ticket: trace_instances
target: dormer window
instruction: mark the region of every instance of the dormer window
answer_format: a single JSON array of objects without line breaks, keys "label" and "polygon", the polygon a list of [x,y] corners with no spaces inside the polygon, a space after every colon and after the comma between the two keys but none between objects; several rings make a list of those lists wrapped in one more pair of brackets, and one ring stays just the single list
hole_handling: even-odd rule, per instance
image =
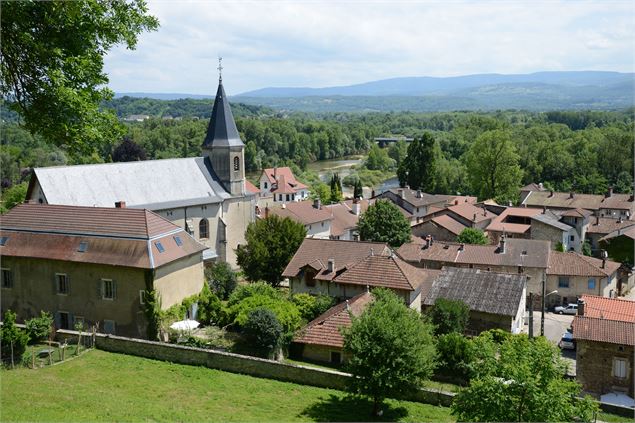
[{"label": "dormer window", "polygon": [[233,169],[234,171],[238,171],[240,167],[240,160],[238,156],[235,156],[233,160]]}]

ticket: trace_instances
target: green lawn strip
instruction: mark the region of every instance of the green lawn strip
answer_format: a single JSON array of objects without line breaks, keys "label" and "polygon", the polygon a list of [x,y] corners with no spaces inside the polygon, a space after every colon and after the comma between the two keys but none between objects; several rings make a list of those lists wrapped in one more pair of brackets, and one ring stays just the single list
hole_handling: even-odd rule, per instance
[{"label": "green lawn strip", "polygon": [[635,422],[635,416],[627,417],[617,415],[609,413],[603,412],[601,412],[597,414],[597,420],[600,421],[612,423],[631,422]]},{"label": "green lawn strip", "polygon": [[[229,373],[201,367],[174,364],[125,355],[94,350],[64,364],[35,370],[21,369],[1,372],[0,401],[0,421],[214,421],[365,421],[370,419],[371,403],[365,400],[350,399],[342,392]],[[383,421],[453,421],[448,408],[404,401],[388,400],[384,409]]]}]

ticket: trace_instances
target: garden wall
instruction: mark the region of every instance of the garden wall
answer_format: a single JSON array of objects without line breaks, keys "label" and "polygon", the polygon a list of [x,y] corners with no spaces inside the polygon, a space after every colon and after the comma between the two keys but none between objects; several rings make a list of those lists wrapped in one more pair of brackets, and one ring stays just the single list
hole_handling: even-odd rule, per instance
[{"label": "garden wall", "polygon": [[[102,334],[95,334],[95,345],[97,349],[176,363],[202,366],[225,371],[325,388],[344,390],[351,375],[333,370],[315,368],[225,352],[171,344]],[[438,405],[449,406],[455,394],[451,393],[422,389],[417,392],[405,393],[399,397],[402,399]],[[57,330],[57,336],[63,338],[76,337],[78,333],[70,330]]]}]

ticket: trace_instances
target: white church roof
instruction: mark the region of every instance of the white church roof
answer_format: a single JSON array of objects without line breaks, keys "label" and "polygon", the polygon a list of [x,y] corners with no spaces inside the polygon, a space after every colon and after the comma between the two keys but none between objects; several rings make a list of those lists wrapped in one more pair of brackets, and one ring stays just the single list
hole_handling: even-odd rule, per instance
[{"label": "white church roof", "polygon": [[158,210],[188,205],[216,203],[232,196],[225,191],[212,170],[209,161],[202,157],[190,158],[155,160],[104,164],[96,164],[39,168],[33,169],[48,204],[57,204],[83,206],[113,207],[116,201],[125,201],[127,207],[140,207]]}]

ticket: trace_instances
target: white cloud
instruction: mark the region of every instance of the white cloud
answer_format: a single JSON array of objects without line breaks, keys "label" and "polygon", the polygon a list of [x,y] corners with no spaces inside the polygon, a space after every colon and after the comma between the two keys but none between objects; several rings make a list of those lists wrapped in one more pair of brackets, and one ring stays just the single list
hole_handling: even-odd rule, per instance
[{"label": "white cloud", "polygon": [[156,33],[143,34],[135,52],[117,48],[106,58],[106,69],[111,77],[111,87],[117,91],[213,93],[217,79],[216,58],[220,53],[224,58],[226,88],[230,94],[268,86],[324,86],[348,84],[401,76],[444,76],[477,73],[520,73],[547,70],[611,70],[633,72],[635,68],[633,53],[635,46],[634,6],[628,1],[530,1],[505,2],[491,0],[475,2],[449,1],[442,2],[422,1],[383,2],[379,1],[270,1],[150,2],[150,11],[161,20],[161,26]]}]

